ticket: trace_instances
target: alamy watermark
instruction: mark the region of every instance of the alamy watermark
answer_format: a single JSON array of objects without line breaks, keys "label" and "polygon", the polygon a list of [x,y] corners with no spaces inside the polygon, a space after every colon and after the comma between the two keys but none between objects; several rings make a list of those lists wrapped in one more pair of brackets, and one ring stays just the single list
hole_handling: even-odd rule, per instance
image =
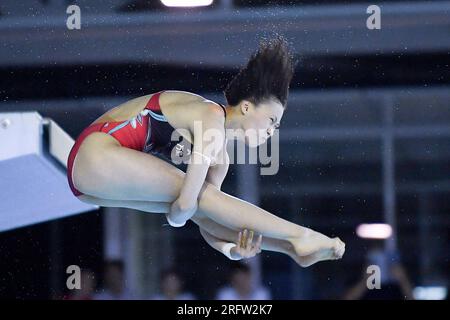
[{"label": "alamy watermark", "polygon": [[76,289],[79,290],[81,289],[81,269],[79,266],[75,265],[71,265],[67,267],[66,272],[69,275],[66,281],[66,285],[67,289],[72,290]]},{"label": "alamy watermark", "polygon": [[377,265],[371,265],[367,267],[366,273],[369,275],[366,281],[366,285],[369,290],[377,289],[381,289],[381,270],[379,266]]},{"label": "alamy watermark", "polygon": [[[260,170],[261,175],[273,175],[277,173],[279,169],[279,129],[274,130],[270,140],[266,129],[248,129],[244,131],[243,129],[228,129],[222,130],[214,128],[203,129],[203,125],[202,121],[195,121],[193,133],[196,141],[201,140],[201,144],[196,142],[195,148],[191,151],[189,142],[184,139],[185,136],[191,136],[190,131],[186,129],[178,129],[173,131],[171,138],[171,142],[178,142],[171,152],[171,159],[173,163],[178,164],[203,163],[210,160],[213,165],[230,164],[255,164],[260,163],[262,166]],[[245,139],[249,148],[241,141],[237,141]],[[229,144],[224,143],[227,141],[234,142]]]},{"label": "alamy watermark", "polygon": [[370,14],[366,21],[366,27],[371,30],[377,29],[381,29],[381,10],[379,6],[375,5],[371,5],[367,8],[366,13]]},{"label": "alamy watermark", "polygon": [[69,14],[69,15],[66,21],[66,25],[69,30],[80,30],[81,28],[81,10],[79,6],[77,5],[69,5],[66,10],[66,13]]}]

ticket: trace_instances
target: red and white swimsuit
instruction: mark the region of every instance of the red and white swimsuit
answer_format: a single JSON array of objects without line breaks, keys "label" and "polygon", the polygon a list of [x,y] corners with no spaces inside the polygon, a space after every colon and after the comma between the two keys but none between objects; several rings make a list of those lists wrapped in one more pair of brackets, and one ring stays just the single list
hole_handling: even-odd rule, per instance
[{"label": "red and white swimsuit", "polygon": [[[69,154],[67,165],[67,175],[69,186],[76,197],[83,194],[74,187],[72,178],[73,164],[76,155],[83,140],[90,134],[94,132],[103,132],[112,136],[124,147],[156,155],[160,155],[172,161],[175,155],[179,160],[189,156],[192,147],[188,141],[180,136],[179,141],[172,141],[172,134],[175,129],[167,120],[161,111],[159,100],[159,96],[164,90],[153,94],[145,107],[138,115],[131,119],[119,122],[105,122],[92,124],[82,131],[76,140]],[[225,108],[222,104],[220,104],[224,111],[226,116]]]}]

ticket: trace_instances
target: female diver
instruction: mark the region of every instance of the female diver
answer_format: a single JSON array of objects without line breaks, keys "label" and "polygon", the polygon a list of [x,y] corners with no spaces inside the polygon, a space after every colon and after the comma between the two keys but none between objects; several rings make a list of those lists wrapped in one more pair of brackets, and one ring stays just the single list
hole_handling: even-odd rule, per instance
[{"label": "female diver", "polygon": [[[79,135],[69,155],[67,176],[71,190],[81,201],[101,206],[130,208],[146,212],[164,213],[170,225],[181,228],[189,219],[198,225],[202,236],[211,246],[231,259],[246,258],[260,252],[259,248],[287,254],[301,266],[308,266],[322,260],[340,259],[345,251],[345,244],[338,238],[330,238],[322,234],[282,219],[252,204],[225,193],[219,190],[228,171],[229,161],[226,145],[228,139],[239,139],[252,148],[264,143],[279,125],[286,107],[290,82],[294,72],[295,65],[284,37],[278,36],[271,40],[261,42],[259,50],[251,56],[247,64],[230,82],[224,91],[227,102],[226,106],[185,91],[165,90],[130,100],[108,111],[96,120]],[[157,156],[162,156],[173,162],[181,157],[189,157],[186,173]],[[251,253],[240,254],[242,247],[233,243],[239,238],[252,247]],[[204,134],[208,130],[215,132],[214,140]],[[174,132],[179,134],[183,141],[173,139]],[[260,235],[253,245],[253,231]],[[238,231],[245,229],[252,230],[244,235]],[[202,130],[197,130],[200,123]]]}]

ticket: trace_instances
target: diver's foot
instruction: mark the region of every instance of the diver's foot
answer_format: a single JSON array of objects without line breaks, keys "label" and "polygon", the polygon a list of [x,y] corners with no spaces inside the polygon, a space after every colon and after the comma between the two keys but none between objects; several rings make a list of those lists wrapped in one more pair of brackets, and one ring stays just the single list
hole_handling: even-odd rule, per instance
[{"label": "diver's foot", "polygon": [[333,251],[335,251],[336,241],[320,233],[311,230],[307,230],[303,236],[298,238],[288,239],[288,240],[293,246],[294,250],[298,256],[306,256],[317,253],[322,252],[322,255],[332,255]]},{"label": "diver's foot", "polygon": [[333,257],[336,261],[336,259],[341,259],[345,252],[345,243],[342,241],[337,237],[332,239],[336,242],[335,243],[333,249]]},{"label": "diver's foot", "polygon": [[308,267],[318,262],[330,260],[336,260],[342,258],[345,251],[345,244],[338,238],[334,238],[330,240],[332,240],[333,244],[330,248],[322,248],[313,253],[305,256],[301,256],[294,254],[291,255],[294,261],[302,267]]}]

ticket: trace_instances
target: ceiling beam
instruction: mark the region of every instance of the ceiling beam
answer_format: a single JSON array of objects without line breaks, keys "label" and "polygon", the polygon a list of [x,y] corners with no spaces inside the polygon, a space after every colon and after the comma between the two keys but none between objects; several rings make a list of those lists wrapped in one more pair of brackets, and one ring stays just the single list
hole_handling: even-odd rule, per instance
[{"label": "ceiling beam", "polygon": [[64,11],[56,15],[29,17],[1,17],[0,22],[0,66],[25,65],[56,65],[93,63],[97,64],[133,62],[153,63],[197,67],[205,66],[235,68],[241,66],[256,48],[261,37],[276,31],[286,36],[291,42],[296,54],[307,55],[396,54],[415,52],[434,52],[450,50],[450,1],[428,2],[389,2],[381,5],[381,30],[370,30],[366,28],[367,4],[277,7],[271,8],[250,8],[206,10],[197,12],[166,12],[130,13],[99,15],[84,14],[81,6],[81,30],[67,30],[65,22],[67,15]]}]

